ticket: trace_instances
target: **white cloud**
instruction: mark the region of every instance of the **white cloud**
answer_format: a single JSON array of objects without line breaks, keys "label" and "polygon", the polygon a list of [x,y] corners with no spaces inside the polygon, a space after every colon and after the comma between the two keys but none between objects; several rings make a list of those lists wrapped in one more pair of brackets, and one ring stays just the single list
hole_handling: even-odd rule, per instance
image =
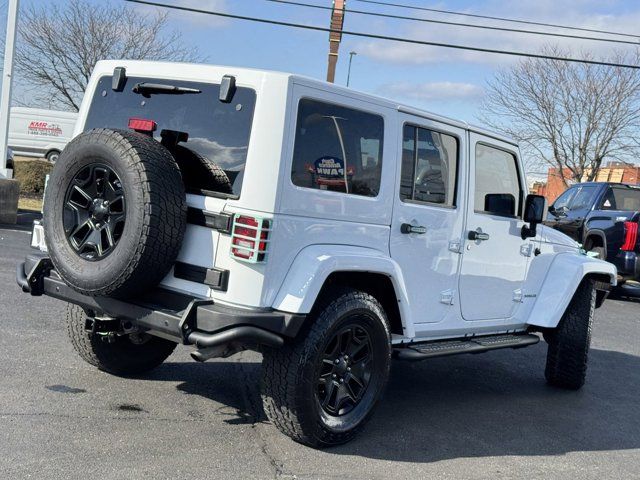
[{"label": "white cloud", "polygon": [[453,82],[430,82],[417,84],[408,82],[398,82],[396,83],[386,84],[378,88],[377,92],[386,96],[394,97],[404,99],[416,100],[430,102],[434,102],[458,100],[473,101],[479,100],[483,96],[484,92],[480,86],[471,83]]},{"label": "white cloud", "polygon": [[[574,56],[579,56],[581,52],[588,51],[598,58],[610,56],[617,50],[631,52],[637,47],[629,45],[506,32],[415,22],[385,22],[375,33],[432,42],[447,43],[501,50],[536,53],[546,45],[553,44],[569,49]],[[494,0],[484,4],[482,9],[475,8],[473,13],[523,19],[541,22],[620,32],[636,32],[640,19],[640,4],[633,10],[618,14],[610,13],[616,0],[605,0],[598,2],[590,0],[531,0],[516,2],[506,2],[502,0]],[[362,55],[383,63],[411,65],[462,62],[489,64],[493,66],[513,63],[518,57],[395,42],[374,40],[362,40],[354,48]],[[533,30],[539,30],[574,35],[608,37],[604,34],[575,31],[531,25],[511,24],[483,19],[474,19],[422,12],[424,18]],[[618,39],[634,40],[626,37],[613,37]],[[410,16],[418,16],[422,13],[414,12]]]}]

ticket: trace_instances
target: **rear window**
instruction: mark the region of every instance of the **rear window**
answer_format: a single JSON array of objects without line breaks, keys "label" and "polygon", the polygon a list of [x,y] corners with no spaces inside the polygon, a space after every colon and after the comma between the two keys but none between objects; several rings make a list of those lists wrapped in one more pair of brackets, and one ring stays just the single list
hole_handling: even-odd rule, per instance
[{"label": "rear window", "polygon": [[636,188],[622,187],[609,187],[604,197],[601,208],[604,210],[631,211],[640,211],[640,189]]},{"label": "rear window", "polygon": [[[220,86],[216,84],[136,77],[128,77],[123,90],[118,92],[112,90],[112,76],[104,76],[99,80],[89,111],[84,131],[96,128],[111,128],[126,129],[130,118],[141,118],[155,121],[158,126],[153,136],[159,141],[162,130],[171,130],[188,134],[188,140],[179,144],[202,155],[222,168],[232,183],[234,196],[240,195],[250,136],[256,97],[255,90],[239,87],[230,103],[224,103],[218,100]],[[173,86],[199,90],[200,93],[175,94],[159,93],[134,93],[132,89],[137,83],[167,84]]]},{"label": "rear window", "polygon": [[384,123],[381,116],[341,106],[303,98],[299,104],[293,161],[292,182],[297,186],[373,197],[377,196],[380,188],[382,161]]}]

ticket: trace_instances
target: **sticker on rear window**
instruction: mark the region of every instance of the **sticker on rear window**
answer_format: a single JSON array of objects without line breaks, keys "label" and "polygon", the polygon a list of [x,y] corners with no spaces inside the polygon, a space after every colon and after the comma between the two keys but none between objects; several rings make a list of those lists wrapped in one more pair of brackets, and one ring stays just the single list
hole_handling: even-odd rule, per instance
[{"label": "sticker on rear window", "polygon": [[[306,166],[308,170],[314,177],[315,183],[318,185],[330,185],[334,186],[339,185],[344,185],[345,179],[345,173],[344,162],[342,159],[335,157],[329,157],[325,156],[317,160],[311,165]],[[351,167],[347,167],[346,171],[347,181],[350,180],[354,173],[354,169]]]}]

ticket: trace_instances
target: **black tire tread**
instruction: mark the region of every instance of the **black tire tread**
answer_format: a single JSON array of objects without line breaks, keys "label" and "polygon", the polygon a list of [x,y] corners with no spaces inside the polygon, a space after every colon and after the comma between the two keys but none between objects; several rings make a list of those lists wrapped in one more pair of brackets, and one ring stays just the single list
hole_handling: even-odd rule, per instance
[{"label": "black tire tread", "polygon": [[125,338],[117,338],[115,343],[110,344],[103,342],[101,338],[85,330],[85,323],[86,315],[82,308],[76,305],[67,304],[66,321],[67,333],[74,349],[84,361],[106,372],[123,376],[140,374],[155,368],[166,360],[178,344],[156,337],[152,337],[143,345],[134,345]]},{"label": "black tire tread", "polygon": [[323,302],[312,311],[311,326],[303,340],[290,343],[279,349],[270,349],[264,352],[262,368],[262,378],[261,393],[264,411],[269,419],[281,432],[300,443],[315,447],[322,447],[346,443],[354,437],[367,421],[362,421],[357,427],[346,432],[337,434],[328,430],[318,421],[317,424],[320,435],[312,435],[305,427],[297,393],[297,385],[305,380],[301,375],[301,366],[315,356],[325,334],[330,327],[338,311],[344,308],[361,308],[365,304],[376,310],[384,321],[384,327],[390,340],[390,331],[383,308],[373,296],[365,292],[344,288],[339,292],[324,296],[333,300]]},{"label": "black tire tread", "polygon": [[229,194],[233,194],[233,185],[226,173],[219,165],[197,152],[181,145],[177,145],[171,151],[182,173],[184,184],[187,189],[206,190],[210,190],[222,193]]},{"label": "black tire tread", "polygon": [[[166,148],[152,138],[142,134],[126,130],[95,129],[79,136],[67,145],[62,155],[72,154],[74,149],[95,142],[113,147],[126,162],[126,169],[135,172],[143,195],[143,203],[144,213],[143,226],[134,251],[125,253],[129,256],[129,262],[123,272],[109,284],[97,287],[77,284],[67,272],[64,264],[59,261],[55,254],[51,255],[52,262],[65,281],[75,290],[81,293],[94,296],[132,296],[158,284],[170,270],[180,250],[186,227],[186,199],[179,169],[173,157]],[[66,178],[53,175],[49,187],[66,189],[67,185],[61,184]],[[55,164],[63,166],[64,162],[60,159]],[[45,202],[45,219],[47,215],[47,202]]]},{"label": "black tire tread", "polygon": [[587,278],[582,281],[575,293],[557,328],[544,336],[548,343],[548,349],[545,376],[549,384],[557,387],[574,390],[581,388],[585,383],[596,296],[596,291],[593,281]]}]

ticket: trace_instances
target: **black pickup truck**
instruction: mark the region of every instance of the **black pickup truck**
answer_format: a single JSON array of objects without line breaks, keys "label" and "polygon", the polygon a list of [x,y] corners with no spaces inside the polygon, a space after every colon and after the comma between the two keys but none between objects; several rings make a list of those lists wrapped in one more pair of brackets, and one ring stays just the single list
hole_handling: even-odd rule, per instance
[{"label": "black pickup truck", "polygon": [[640,219],[640,186],[615,183],[588,182],[574,185],[557,198],[549,208],[549,213],[545,224],[562,232],[583,244],[585,250],[597,253],[599,257],[615,264],[618,270],[620,290],[624,293],[636,296],[640,295],[640,248],[638,230]]}]

